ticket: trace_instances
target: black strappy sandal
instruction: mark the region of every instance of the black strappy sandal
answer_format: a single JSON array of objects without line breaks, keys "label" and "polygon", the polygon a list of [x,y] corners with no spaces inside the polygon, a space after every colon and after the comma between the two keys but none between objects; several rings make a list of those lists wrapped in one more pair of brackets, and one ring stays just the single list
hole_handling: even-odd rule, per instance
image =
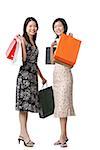
[{"label": "black strappy sandal", "polygon": [[27,142],[24,141],[24,145],[27,147],[33,147],[35,143],[34,143],[30,140]]},{"label": "black strappy sandal", "polygon": [[62,144],[61,142],[60,147],[64,148],[67,147],[67,143],[65,142],[63,143]]},{"label": "black strappy sandal", "polygon": [[24,137],[20,136],[19,135],[18,141],[20,145],[20,141],[23,141],[25,146],[29,147],[33,147],[33,146],[35,143],[30,140],[27,142],[25,142]]},{"label": "black strappy sandal", "polygon": [[19,136],[18,141],[20,145],[20,141],[24,141],[24,138],[21,136]]},{"label": "black strappy sandal", "polygon": [[[61,145],[61,143],[59,139],[58,141],[53,144],[55,145]],[[65,142],[68,142],[68,138],[67,137]]]}]

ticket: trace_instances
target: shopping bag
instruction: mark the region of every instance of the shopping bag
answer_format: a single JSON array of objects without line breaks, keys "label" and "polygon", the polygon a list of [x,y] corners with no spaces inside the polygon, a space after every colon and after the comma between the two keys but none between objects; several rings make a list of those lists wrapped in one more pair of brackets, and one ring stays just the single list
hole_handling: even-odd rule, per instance
[{"label": "shopping bag", "polygon": [[[50,54],[50,47],[46,47],[46,56],[45,63],[48,64],[53,64],[51,63]],[[55,46],[53,49],[53,54],[55,52],[56,48]]]},{"label": "shopping bag", "polygon": [[62,35],[57,46],[56,50],[54,54],[54,59],[59,62],[66,64],[70,65],[68,66],[73,66],[76,62],[80,46],[81,42],[81,41],[69,35],[63,34]]},{"label": "shopping bag", "polygon": [[22,56],[22,50],[21,41],[17,39],[17,45],[16,50],[14,55],[13,64],[18,65],[16,66],[20,65],[19,66],[23,65]]},{"label": "shopping bag", "polygon": [[12,61],[14,63],[12,64],[22,65],[23,64],[22,61],[22,49],[20,40],[16,37],[15,37],[9,46],[6,52],[6,57]]},{"label": "shopping bag", "polygon": [[44,118],[49,116],[53,114],[54,112],[54,99],[52,86],[51,86],[49,87],[48,87],[39,91],[39,99],[40,107],[39,116],[40,118]]},{"label": "shopping bag", "polygon": [[13,60],[14,58],[15,52],[17,48],[17,39],[16,41],[15,37],[9,46],[6,52],[6,55],[8,59]]}]

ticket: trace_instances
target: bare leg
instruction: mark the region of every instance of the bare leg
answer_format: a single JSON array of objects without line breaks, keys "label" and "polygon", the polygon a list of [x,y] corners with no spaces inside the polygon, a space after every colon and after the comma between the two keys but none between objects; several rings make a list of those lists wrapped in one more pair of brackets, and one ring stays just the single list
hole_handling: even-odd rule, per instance
[{"label": "bare leg", "polygon": [[24,145],[28,147],[33,147],[33,146],[35,143],[31,141],[27,130],[27,122],[28,116],[28,112],[19,112],[19,116],[20,126],[20,136],[18,140],[19,140],[19,144],[20,142],[20,137],[23,142],[24,140]]},{"label": "bare leg", "polygon": [[29,137],[27,130],[27,122],[28,116],[28,112],[19,112],[19,116],[20,126],[20,134],[23,138],[24,136],[25,141],[29,141],[30,138]]},{"label": "bare leg", "polygon": [[63,143],[64,143],[67,137],[66,124],[67,126],[67,118],[60,118],[60,122],[61,130],[60,142]]}]

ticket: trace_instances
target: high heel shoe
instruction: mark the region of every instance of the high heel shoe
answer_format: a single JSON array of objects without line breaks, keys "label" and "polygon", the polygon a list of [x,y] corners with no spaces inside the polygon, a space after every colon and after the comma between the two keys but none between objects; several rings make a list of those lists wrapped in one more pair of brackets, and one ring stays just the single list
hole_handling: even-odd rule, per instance
[{"label": "high heel shoe", "polygon": [[60,144],[61,145],[59,146],[63,148],[68,146],[67,145],[66,140],[65,142]]},{"label": "high heel shoe", "polygon": [[33,147],[35,143],[30,140],[27,142],[24,141],[24,145],[27,147]]},{"label": "high heel shoe", "polygon": [[[53,144],[55,145],[61,145],[61,143],[59,139],[58,141]],[[69,141],[68,140],[67,136],[65,142]]]},{"label": "high heel shoe", "polygon": [[27,142],[25,142],[24,137],[20,136],[19,135],[18,141],[20,145],[20,141],[23,141],[24,145],[28,147],[33,147],[33,146],[35,143],[30,140]]},{"label": "high heel shoe", "polygon": [[24,138],[21,136],[19,136],[18,141],[20,145],[20,141],[24,141]]},{"label": "high heel shoe", "polygon": [[69,140],[66,136],[66,142]]}]

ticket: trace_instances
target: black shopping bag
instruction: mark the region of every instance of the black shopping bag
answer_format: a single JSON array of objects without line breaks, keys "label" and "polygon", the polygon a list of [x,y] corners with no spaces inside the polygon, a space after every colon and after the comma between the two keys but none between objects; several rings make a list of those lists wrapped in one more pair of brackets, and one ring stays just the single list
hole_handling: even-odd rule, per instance
[{"label": "black shopping bag", "polygon": [[48,116],[53,114],[54,112],[54,99],[52,86],[51,86],[49,87],[48,87],[39,91],[39,100],[40,106],[39,117],[42,118],[48,117]]},{"label": "black shopping bag", "polygon": [[[50,55],[50,47],[46,47],[46,56],[45,63],[47,64],[51,64]],[[56,47],[53,48],[53,54],[56,49]]]}]

